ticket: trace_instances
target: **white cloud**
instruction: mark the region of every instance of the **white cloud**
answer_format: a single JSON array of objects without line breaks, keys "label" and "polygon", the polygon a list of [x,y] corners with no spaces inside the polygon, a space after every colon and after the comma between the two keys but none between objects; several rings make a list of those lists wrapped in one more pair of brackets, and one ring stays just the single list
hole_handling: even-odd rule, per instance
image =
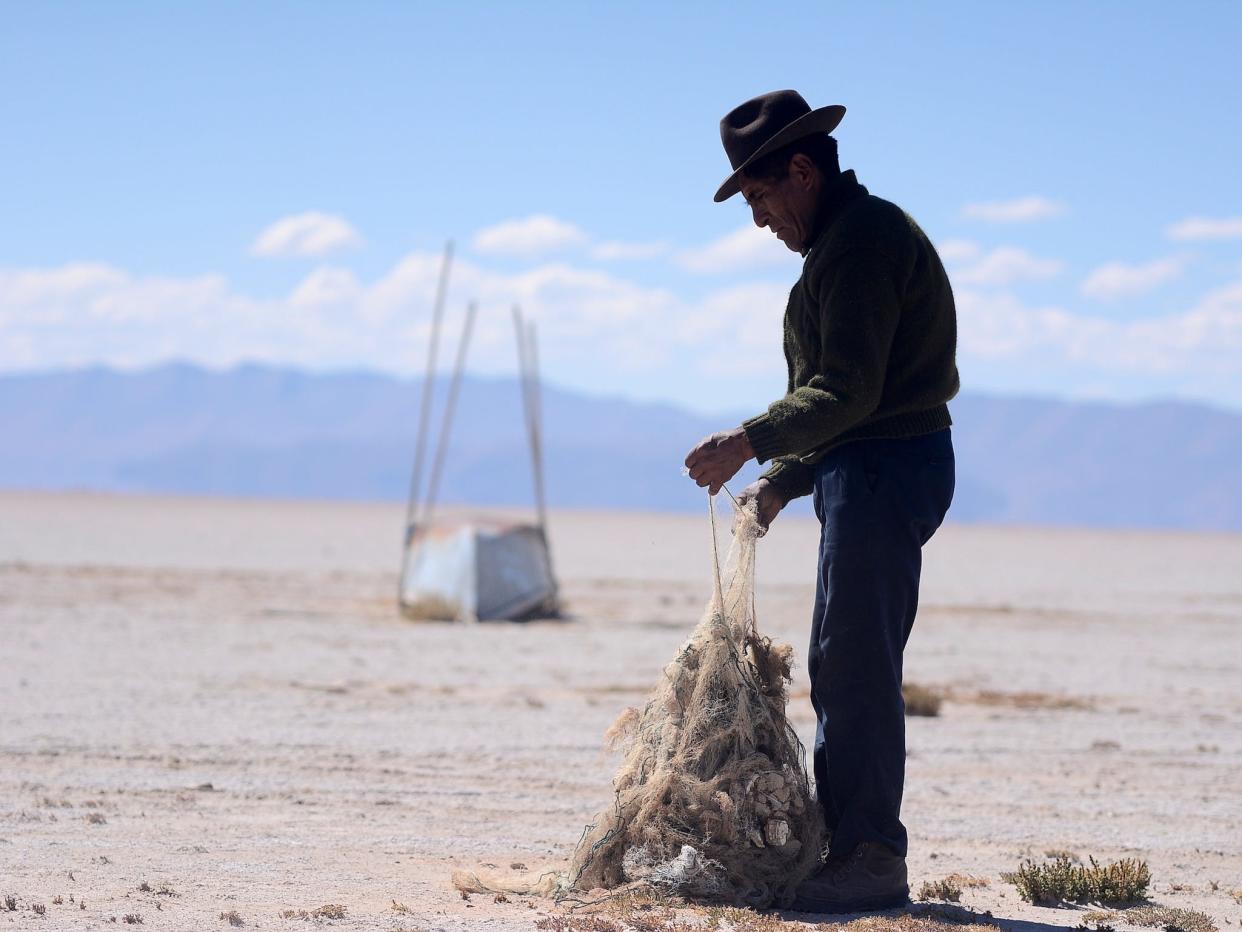
[{"label": "white cloud", "polygon": [[[258,299],[232,289],[222,277],[176,279],[146,278],[104,264],[78,264],[49,269],[0,269],[0,369],[76,366],[99,362],[131,368],[178,357],[217,367],[250,360],[317,368],[358,366],[405,374],[417,368],[428,337],[431,304],[440,272],[440,254],[415,252],[375,280],[361,281],[348,269],[325,266],[311,271],[283,297]],[[772,344],[762,363],[779,386],[783,369],[779,340],[785,289],[762,288],[736,293],[727,289],[695,301],[601,271],[562,263],[543,264],[514,273],[502,273],[462,258],[454,264],[448,297],[447,334],[452,342],[467,300],[479,300],[480,313],[470,354],[472,371],[511,372],[516,362],[509,308],[516,302],[539,324],[541,361],[547,374],[562,381],[619,391],[636,388],[634,373],[703,371],[708,359],[733,359],[753,369],[756,363],[739,344],[739,335],[757,319],[767,320]]]},{"label": "white cloud", "polygon": [[952,282],[967,285],[990,286],[1001,286],[1024,280],[1047,279],[1060,274],[1064,265],[1059,260],[1039,258],[1022,249],[1014,247],[1000,247],[980,257],[970,265],[962,268],[952,275]]},{"label": "white cloud", "polygon": [[498,254],[531,257],[543,255],[583,244],[587,239],[586,234],[573,224],[547,215],[540,214],[521,219],[506,221],[479,231],[473,239],[473,248],[481,254]]},{"label": "white cloud", "polygon": [[1191,384],[1209,376],[1232,386],[1226,388],[1238,398],[1237,360],[1242,352],[1242,280],[1209,293],[1189,311],[1139,320],[1125,321],[1075,314],[1055,306],[1028,307],[1011,295],[964,290],[956,294],[959,317],[959,349],[964,356],[1029,365],[1035,371],[1048,364],[1073,364],[1094,372],[1118,372],[1140,375],[1173,374]]},{"label": "white cloud", "polygon": [[591,249],[591,257],[603,261],[647,259],[654,258],[671,251],[669,245],[663,242],[645,243],[630,243],[615,241],[606,241],[598,244]]},{"label": "white cloud", "polygon": [[362,237],[343,217],[312,211],[283,218],[270,225],[259,236],[251,247],[251,254],[258,256],[272,257],[281,256],[317,257],[361,245]]},{"label": "white cloud", "polygon": [[347,269],[331,267],[321,267],[311,272],[294,290],[290,295],[289,302],[293,307],[311,307],[349,304],[357,300],[364,291],[353,272]]},{"label": "white cloud", "polygon": [[1231,239],[1242,237],[1242,217],[1222,218],[1216,219],[1197,217],[1190,217],[1170,226],[1166,232],[1171,239],[1183,241]]},{"label": "white cloud", "polygon": [[1108,263],[1093,270],[1083,283],[1081,290],[1083,294],[1089,297],[1105,300],[1144,294],[1181,275],[1187,262],[1183,257],[1168,257],[1139,265],[1129,265],[1119,262]]},{"label": "white cloud", "polygon": [[1041,196],[1033,195],[1009,200],[971,203],[964,206],[962,213],[967,218],[993,222],[1008,223],[1025,222],[1053,217],[1063,214],[1066,209],[1064,204]]},{"label": "white cloud", "polygon": [[[363,367],[409,375],[422,363],[441,257],[435,252],[414,252],[377,278],[362,281],[347,269],[325,266],[311,271],[285,295],[264,300],[238,291],[220,276],[178,279],[137,276],[107,264],[82,263],[47,269],[0,269],[0,371],[105,363],[131,368],[180,357],[215,367],[250,360],[314,368]],[[788,283],[743,283],[694,299],[594,269],[556,262],[506,274],[464,258],[455,264],[448,300],[447,339],[453,345],[467,300],[478,299],[481,310],[468,363],[473,372],[513,372],[516,362],[509,308],[516,301],[539,324],[541,364],[547,377],[564,384],[649,397],[672,397],[707,408],[749,400],[752,392],[780,392],[784,377],[780,326]],[[1055,388],[1063,393],[1111,375],[1139,389],[1155,380],[1242,402],[1236,360],[1242,357],[1242,279],[1207,294],[1188,311],[1131,321],[1082,315],[1054,305],[1029,306],[1004,291],[967,285],[955,277],[963,364],[997,362],[1032,385],[1054,386],[1049,373],[1071,365],[1081,382],[1056,381]]]},{"label": "white cloud", "polygon": [[797,254],[788,249],[769,231],[750,224],[698,248],[684,250],[677,254],[676,261],[679,266],[689,271],[699,273],[721,273],[742,269],[791,263],[794,259],[801,261]]},{"label": "white cloud", "polygon": [[956,263],[975,259],[981,254],[982,250],[979,244],[974,241],[955,239],[941,242],[936,247],[937,251],[943,262],[948,263]]}]

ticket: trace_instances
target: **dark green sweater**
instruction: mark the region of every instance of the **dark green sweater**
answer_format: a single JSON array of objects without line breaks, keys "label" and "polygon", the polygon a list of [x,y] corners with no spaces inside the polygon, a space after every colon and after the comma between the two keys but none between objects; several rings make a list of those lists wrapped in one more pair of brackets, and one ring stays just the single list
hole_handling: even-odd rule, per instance
[{"label": "dark green sweater", "polygon": [[813,465],[831,448],[856,439],[916,436],[950,426],[947,403],[960,388],[955,360],[956,314],[950,283],[934,247],[917,224],[896,205],[872,196],[850,170],[829,181],[821,197],[801,277],[791,291],[784,319],[784,349],[788,367],[787,395],[742,424],[759,462],[775,461],[765,475],[790,498],[810,493],[813,485]]}]

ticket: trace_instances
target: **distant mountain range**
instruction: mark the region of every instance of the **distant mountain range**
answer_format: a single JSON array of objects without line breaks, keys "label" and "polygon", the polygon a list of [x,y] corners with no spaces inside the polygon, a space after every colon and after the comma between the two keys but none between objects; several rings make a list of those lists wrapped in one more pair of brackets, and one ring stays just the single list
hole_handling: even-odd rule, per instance
[{"label": "distant mountain range", "polygon": [[[413,382],[370,373],[320,374],[250,365],[223,372],[173,364],[131,374],[100,368],[0,377],[0,487],[145,491],[261,496],[404,500],[409,482],[421,386]],[[1128,405],[963,395],[952,404],[959,485],[951,516],[959,521],[1242,530],[1242,414],[1181,402]],[[591,396],[545,385],[543,399],[548,497],[553,506],[670,510],[702,508],[702,493],[679,473],[683,457],[693,442],[754,412],[708,418],[670,405]],[[443,501],[522,505],[532,501],[531,473],[517,381],[469,377],[464,381],[441,487]],[[730,485],[739,490],[753,469]],[[438,400],[447,394],[443,380],[437,387]]]}]

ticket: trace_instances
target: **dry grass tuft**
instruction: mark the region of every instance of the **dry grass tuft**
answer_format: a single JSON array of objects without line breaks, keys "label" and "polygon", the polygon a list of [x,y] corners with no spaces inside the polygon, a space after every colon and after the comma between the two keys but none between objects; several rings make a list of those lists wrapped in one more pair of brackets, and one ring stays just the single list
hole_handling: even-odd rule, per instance
[{"label": "dry grass tuft", "polygon": [[8,911],[16,911],[18,907],[17,902],[18,902],[16,897],[11,895],[6,895],[4,898],[4,908]]},{"label": "dry grass tuft", "polygon": [[962,889],[951,876],[940,880],[923,883],[918,894],[918,899],[924,901],[938,900],[956,903],[960,901],[962,893]]},{"label": "dry grass tuft", "polygon": [[46,906],[42,904],[32,904],[30,908],[37,915],[42,917],[46,915]]},{"label": "dry grass tuft", "polygon": [[624,928],[620,923],[601,916],[593,915],[589,916],[556,916],[539,919],[535,923],[535,928],[541,932],[625,932]]},{"label": "dry grass tuft", "polygon": [[1237,888],[1229,891],[1229,894],[1234,901],[1239,904],[1242,904],[1242,888]]},{"label": "dry grass tuft", "polygon": [[393,899],[390,908],[394,912],[401,915],[413,915],[413,911],[408,906]]},{"label": "dry grass tuft", "polygon": [[1170,932],[1220,932],[1212,918],[1201,912],[1180,908],[1173,908],[1152,904],[1148,904],[1121,910],[1084,913],[1084,922],[1106,923],[1116,921],[1131,925],[1160,928]]},{"label": "dry grass tuft", "polygon": [[240,915],[236,910],[231,910],[226,912],[221,912],[219,916],[220,919],[228,922],[230,926],[237,927],[244,926],[244,921]]},{"label": "dry grass tuft", "polygon": [[62,905],[64,902],[64,898],[60,895],[55,895],[51,901],[53,905]]},{"label": "dry grass tuft", "polygon": [[722,931],[726,929],[736,932],[785,932],[795,927],[773,916],[762,915],[746,909],[730,907],[713,907],[705,910],[710,922],[703,928]]},{"label": "dry grass tuft", "polygon": [[1023,862],[1016,872],[1002,874],[1002,879],[1016,886],[1021,898],[1036,905],[1054,905],[1067,902],[1122,906],[1145,900],[1151,877],[1147,864],[1142,860],[1125,859],[1102,866],[1092,857],[1088,866],[1078,865],[1066,858],[1057,858],[1041,865],[1029,860]]},{"label": "dry grass tuft", "polygon": [[[973,922],[977,915],[955,907],[935,907],[936,913],[925,915],[904,914],[892,917],[884,916],[870,916],[843,923],[824,923],[809,927],[817,932],[998,932],[998,926],[985,922]],[[791,923],[786,927],[789,932],[808,929],[806,925],[795,925]]]},{"label": "dry grass tuft", "polygon": [[942,694],[932,688],[908,682],[902,684],[902,694],[905,705],[906,716],[936,717],[939,713],[943,699]]},{"label": "dry grass tuft", "polygon": [[1081,863],[1081,857],[1076,853],[1067,849],[1050,848],[1044,851],[1045,858],[1052,859],[1063,859],[1068,860],[1074,863]]},{"label": "dry grass tuft", "polygon": [[304,910],[285,910],[279,914],[281,918],[291,919],[312,920],[320,919],[337,920],[346,918],[346,906],[335,904],[327,904],[310,911]]},{"label": "dry grass tuft", "polygon": [[84,819],[90,824],[106,824],[107,820],[103,814],[99,812],[90,812]]},{"label": "dry grass tuft", "polygon": [[987,689],[981,690],[955,690],[950,691],[946,698],[956,702],[995,707],[1007,707],[1030,711],[1041,710],[1089,710],[1095,708],[1095,701],[1089,698],[1076,697],[1037,691],[1024,691],[1008,692]]},{"label": "dry grass tuft", "polygon": [[968,889],[974,889],[987,887],[991,884],[989,878],[972,875],[968,875],[955,872],[949,875],[947,879],[952,881],[963,890]]},{"label": "dry grass tuft", "polygon": [[918,914],[908,913],[895,916],[870,916],[842,923],[811,924],[804,921],[784,920],[774,914],[765,914],[742,908],[717,906],[692,906],[693,918],[680,917],[670,909],[642,912],[613,909],[608,915],[580,913],[547,917],[537,921],[535,927],[542,932],[999,932],[992,923],[976,922],[977,914],[963,908],[950,906],[916,907]]},{"label": "dry grass tuft", "polygon": [[125,924],[136,925],[145,923],[141,914],[131,913],[123,915],[122,920]]}]

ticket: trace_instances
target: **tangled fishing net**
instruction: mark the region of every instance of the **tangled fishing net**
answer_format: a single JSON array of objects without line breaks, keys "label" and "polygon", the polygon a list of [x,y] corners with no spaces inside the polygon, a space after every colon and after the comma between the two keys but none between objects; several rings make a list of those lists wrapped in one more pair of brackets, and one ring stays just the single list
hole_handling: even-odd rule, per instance
[{"label": "tangled fishing net", "polygon": [[[817,867],[824,838],[822,820],[808,784],[803,749],[785,715],[792,649],[760,635],[756,627],[753,595],[756,539],[762,534],[753,502],[737,510],[724,574],[714,551],[715,590],[700,622],[665,671],[643,709],[626,710],[607,735],[625,754],[613,781],[615,799],[584,831],[565,875],[547,875],[527,892],[568,893],[646,884],[668,893],[749,906],[788,905],[798,884]],[[461,888],[493,889],[474,875],[454,877]]]}]

